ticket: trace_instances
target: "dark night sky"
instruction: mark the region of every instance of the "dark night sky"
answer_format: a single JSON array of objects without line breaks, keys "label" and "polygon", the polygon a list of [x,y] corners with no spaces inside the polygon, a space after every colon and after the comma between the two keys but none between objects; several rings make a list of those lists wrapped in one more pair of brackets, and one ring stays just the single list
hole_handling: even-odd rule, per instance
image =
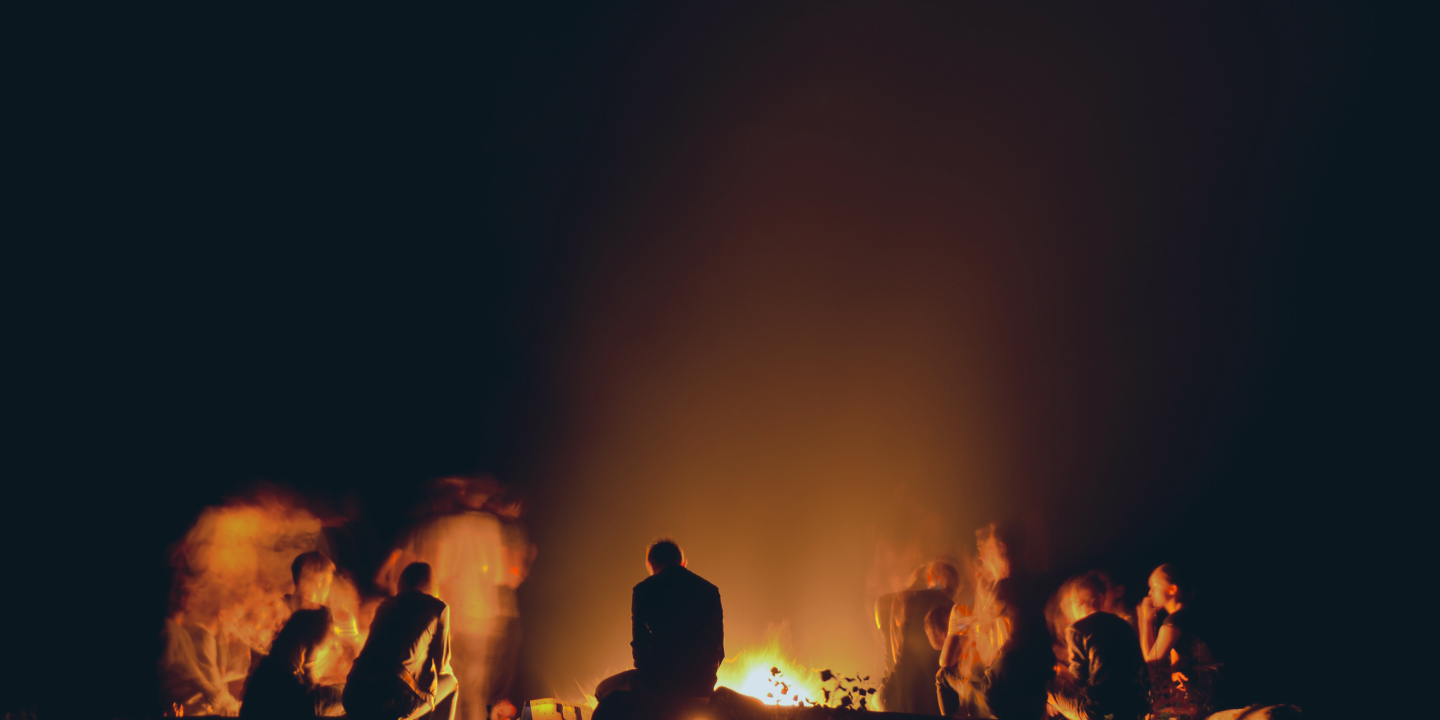
[{"label": "dark night sky", "polygon": [[1139,585],[1153,564],[1179,557],[1200,572],[1244,691],[1323,712],[1349,707],[1303,659],[1363,644],[1354,627],[1333,633],[1333,606],[1296,599],[1312,587],[1331,597],[1354,594],[1377,501],[1426,472],[1409,464],[1418,402],[1406,395],[1420,299],[1410,205],[1420,197],[1409,136],[1412,52],[1377,14],[1341,5],[1122,10],[805,2],[740,8],[514,8],[461,15],[77,15],[11,23],[34,31],[17,48],[25,219],[6,264],[9,423],[4,510],[11,574],[5,630],[4,710],[37,706],[56,716],[142,715],[150,709],[157,632],[166,596],[165,552],[203,507],[264,478],[321,499],[357,494],[378,534],[394,532],[429,477],[490,470],[528,493],[541,560],[522,594],[527,630],[523,691],[546,695],[625,660],[625,606],[645,540],[673,532],[725,592],[731,652],[783,619],[814,662],[863,662],[865,584],[879,543],[936,551],[961,547],[982,522],[1044,512],[1060,571],[1107,564]]}]

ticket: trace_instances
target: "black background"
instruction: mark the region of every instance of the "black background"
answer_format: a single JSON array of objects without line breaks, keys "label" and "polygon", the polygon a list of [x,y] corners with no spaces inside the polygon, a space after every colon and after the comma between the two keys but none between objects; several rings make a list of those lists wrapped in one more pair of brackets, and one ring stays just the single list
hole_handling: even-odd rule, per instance
[{"label": "black background", "polygon": [[[1127,37],[1111,51],[1128,74],[1111,97],[1074,96],[1077,106],[1120,102],[1136,120],[1110,138],[1139,164],[1204,169],[1158,186],[1132,236],[1098,240],[1078,225],[1073,240],[1117,249],[1141,279],[1113,291],[1114,319],[1100,324],[1156,365],[1159,421],[1138,431],[1135,448],[1085,479],[1088,497],[1115,497],[1165,477],[1154,510],[1052,509],[1053,534],[1094,533],[1105,555],[1082,559],[1135,572],[1162,558],[1190,559],[1209,585],[1241,687],[1255,699],[1298,702],[1315,713],[1354,709],[1355,667],[1380,663],[1367,639],[1382,560],[1366,543],[1388,533],[1407,486],[1432,477],[1411,462],[1422,416],[1408,374],[1426,334],[1412,249],[1427,237],[1412,223],[1422,177],[1409,130],[1428,87],[1413,80],[1418,63],[1393,18],[1349,6],[1321,4],[1160,9],[996,8],[801,3],[776,7],[514,7],[464,13],[106,11],[14,20],[9,113],[23,122],[7,135],[14,181],[6,267],[7,440],[4,519],[8,539],[3,709],[39,708],[44,716],[140,716],[153,711],[153,662],[168,580],[164,554],[202,508],[262,477],[331,500],[353,489],[380,534],[394,532],[426,478],[488,470],[526,489],[543,519],[548,489],[562,488],[575,404],[561,381],[586,329],[575,290],[611,237],[594,230],[644,158],[663,156],[752,82],[775,82],[769,63],[808,66],[793,89],[841,99],[815,116],[855,117],[847,142],[882,153],[945,154],[948,78],[968,73],[1023,93],[1031,73],[964,49],[1021,46],[1033,67],[1066,67],[1068,47],[1043,38]],[[986,129],[1062,146],[1030,115],[1069,110],[1049,101],[1015,105]],[[1100,159],[1089,192],[1138,192],[1128,164]],[[1012,373],[1059,362],[1055,344],[1012,342]],[[619,242],[648,273],[667,273],[668,240]],[[888,87],[892,111],[844,102],[850,81]],[[1021,416],[1067,388],[1065,378],[1012,393]],[[1171,387],[1190,365],[1223,366],[1209,385]],[[876,69],[845,61],[852,42],[896,62]],[[527,597],[526,621],[540,623],[557,608]],[[1083,360],[1088,337],[1083,328],[1060,343]],[[1020,435],[1054,429],[1018,416],[1007,426]],[[1173,315],[1184,315],[1185,337],[1165,334]],[[1038,305],[1064,305],[1070,298],[1041,292]],[[1024,491],[1045,494],[1048,480],[1035,479]],[[1067,252],[1035,240],[1034,253]]]}]

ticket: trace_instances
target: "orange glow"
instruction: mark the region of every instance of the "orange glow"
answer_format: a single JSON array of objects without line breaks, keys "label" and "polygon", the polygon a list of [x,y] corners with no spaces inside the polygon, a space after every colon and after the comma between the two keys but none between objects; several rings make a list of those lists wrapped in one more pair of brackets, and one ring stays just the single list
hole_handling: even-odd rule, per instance
[{"label": "orange glow", "polygon": [[[719,669],[717,684],[758,699],[768,705],[781,706],[819,705],[832,707],[839,706],[845,693],[836,689],[842,680],[849,680],[848,685],[864,684],[861,678],[845,678],[834,676],[828,687],[820,669],[811,668],[787,655],[781,648],[778,636],[772,636],[763,646],[743,651],[734,658],[726,660]],[[865,694],[867,709],[880,710],[878,695]],[[856,693],[853,701],[858,705],[860,694]]]}]

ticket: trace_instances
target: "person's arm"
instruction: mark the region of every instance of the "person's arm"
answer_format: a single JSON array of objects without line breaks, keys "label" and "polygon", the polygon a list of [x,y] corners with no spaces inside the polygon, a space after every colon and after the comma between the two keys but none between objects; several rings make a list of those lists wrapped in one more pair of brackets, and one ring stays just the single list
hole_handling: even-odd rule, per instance
[{"label": "person's arm", "polygon": [[1151,649],[1154,645],[1156,640],[1155,625],[1155,608],[1148,595],[1137,607],[1137,627],[1142,655],[1148,659]]},{"label": "person's arm", "polygon": [[1156,639],[1145,653],[1145,661],[1150,662],[1159,662],[1165,659],[1179,638],[1175,627],[1171,625],[1162,625],[1159,629]]},{"label": "person's arm", "polygon": [[1080,686],[1087,685],[1090,677],[1089,657],[1076,629],[1072,626],[1066,630],[1067,647],[1069,654],[1068,670]]},{"label": "person's arm", "polygon": [[715,649],[715,662],[717,666],[724,661],[725,655],[724,645],[723,610],[720,594],[717,589],[714,595],[714,604],[712,616],[712,636]]},{"label": "person's arm", "polygon": [[953,666],[958,663],[961,657],[963,647],[964,633],[949,633],[942,645],[939,664],[942,668]]},{"label": "person's arm", "polygon": [[648,664],[652,647],[651,642],[652,638],[647,622],[648,617],[641,590],[637,588],[632,594],[632,656],[636,670]]},{"label": "person's arm", "polygon": [[431,641],[429,651],[429,659],[434,662],[435,671],[437,676],[454,674],[451,664],[451,639],[449,630],[450,622],[450,609],[448,605],[441,613],[437,621],[437,626],[435,634]]}]

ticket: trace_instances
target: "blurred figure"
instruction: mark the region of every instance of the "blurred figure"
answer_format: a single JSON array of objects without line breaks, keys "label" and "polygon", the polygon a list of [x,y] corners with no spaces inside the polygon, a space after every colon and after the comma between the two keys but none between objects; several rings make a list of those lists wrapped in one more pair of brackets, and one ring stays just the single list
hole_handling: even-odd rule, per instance
[{"label": "blurred figure", "polygon": [[1068,584],[1071,589],[1064,600],[1070,605],[1066,615],[1073,619],[1065,633],[1068,662],[1067,674],[1052,693],[1051,703],[1063,716],[1072,720],[1135,720],[1149,713],[1146,664],[1139,650],[1135,632],[1127,622],[1117,616],[1099,609],[1105,602],[1108,588],[1100,573],[1088,573]]},{"label": "blurred figure", "polygon": [[932,612],[943,611],[948,617],[953,605],[952,598],[959,583],[959,574],[952,564],[936,561],[919,569],[918,576],[923,579],[922,587],[895,594],[890,615],[892,624],[891,632],[894,670],[882,683],[880,690],[882,704],[887,711],[917,714],[938,714],[940,709],[935,697],[933,678],[940,659],[940,648],[931,645],[926,628],[926,619]]},{"label": "blurred figure", "polygon": [[934,676],[938,704],[946,715],[986,717],[975,698],[971,696],[970,684],[965,680],[994,662],[1009,633],[1009,625],[1001,616],[995,599],[998,583],[1010,576],[1010,546],[997,532],[997,526],[992,524],[976,531],[976,558],[973,564],[973,594],[965,597],[971,603],[957,602],[952,609],[947,635],[939,656],[939,670]]},{"label": "blurred figure", "polygon": [[1126,621],[1136,632],[1138,637],[1138,627],[1135,615],[1125,604],[1125,586],[1117,584],[1109,573],[1103,570],[1093,572],[1105,585],[1105,595],[1097,609],[1117,616]]},{"label": "blurred figure", "polygon": [[[219,641],[219,614],[208,610],[210,603],[196,603],[197,610],[185,611],[188,598],[182,591],[174,603],[177,607],[165,621],[162,633],[162,651],[159,663],[160,697],[167,709],[177,705],[190,714],[236,715],[241,705],[231,694],[227,686],[229,678],[227,658],[228,643]],[[248,652],[242,661],[245,667],[235,675],[242,678],[248,667]]]},{"label": "blurred figure", "polygon": [[1188,606],[1194,589],[1174,565],[1164,564],[1151,573],[1149,580],[1149,593],[1137,610],[1140,629],[1140,645],[1151,672],[1153,709],[1157,715],[1166,712],[1177,718],[1206,717],[1213,711],[1215,687],[1219,666],[1205,640],[1202,619]]},{"label": "blurred figure", "polygon": [[925,631],[931,646],[937,653],[941,650],[948,634],[948,624],[951,608],[944,606],[936,606],[925,616]]},{"label": "blurred figure", "polygon": [[319,552],[311,551],[297,556],[290,567],[295,590],[282,599],[291,613],[275,639],[268,654],[261,659],[246,683],[242,717],[260,718],[265,717],[300,718],[340,714],[340,687],[317,682],[315,663],[332,636],[334,617],[327,605],[336,570],[335,564]]},{"label": "blurred figure", "polygon": [[718,668],[724,659],[723,612],[719,590],[715,586],[689,570],[681,549],[674,541],[662,539],[647,547],[646,566],[650,576],[635,586],[632,596],[632,652],[635,668],[607,678],[597,685],[595,695],[600,701],[595,718],[627,716],[633,701],[642,696],[689,697],[709,697],[715,688]]},{"label": "blurred figure", "polygon": [[[943,714],[950,716],[992,718],[1000,720],[1038,720],[1046,715],[1047,687],[1054,674],[1054,656],[1043,612],[1043,598],[1019,578],[1009,577],[998,582],[995,589],[994,608],[1007,631],[1005,640],[991,664],[974,663],[968,676],[961,676],[958,671],[964,665],[958,663],[942,670],[939,679],[951,686],[954,694],[942,694]],[[954,698],[969,699],[969,707],[960,705]]]},{"label": "blurred figure", "polygon": [[517,549],[507,546],[507,535],[523,543],[523,530],[508,529],[496,511],[506,513],[511,524],[519,520],[520,504],[503,502],[503,487],[491,476],[449,477],[432,483],[429,516],[420,521],[382,569],[376,582],[383,587],[392,586],[392,570],[410,562],[427,562],[433,569],[437,596],[450,606],[454,662],[460,689],[460,715],[466,720],[485,720],[491,707],[503,700],[513,678],[519,639],[519,616],[514,591],[524,580],[534,556],[532,548]]},{"label": "blurred figure", "polygon": [[[433,572],[427,563],[411,563],[401,572],[397,582],[399,593],[383,601],[377,609],[366,643],[348,675],[343,696],[343,704],[348,716],[360,720],[393,720],[416,718],[433,711],[456,693],[457,681],[451,666],[451,649],[449,629],[450,609],[434,595]],[[453,718],[456,704],[451,698],[448,709],[440,712]]]},{"label": "blurred figure", "polygon": [[245,699],[240,711],[241,718],[278,718],[284,720],[295,720],[340,715],[341,687],[316,684],[314,669],[317,652],[329,638],[332,631],[333,619],[329,608],[320,606],[295,611],[275,639],[270,653],[261,660],[246,684]]}]

